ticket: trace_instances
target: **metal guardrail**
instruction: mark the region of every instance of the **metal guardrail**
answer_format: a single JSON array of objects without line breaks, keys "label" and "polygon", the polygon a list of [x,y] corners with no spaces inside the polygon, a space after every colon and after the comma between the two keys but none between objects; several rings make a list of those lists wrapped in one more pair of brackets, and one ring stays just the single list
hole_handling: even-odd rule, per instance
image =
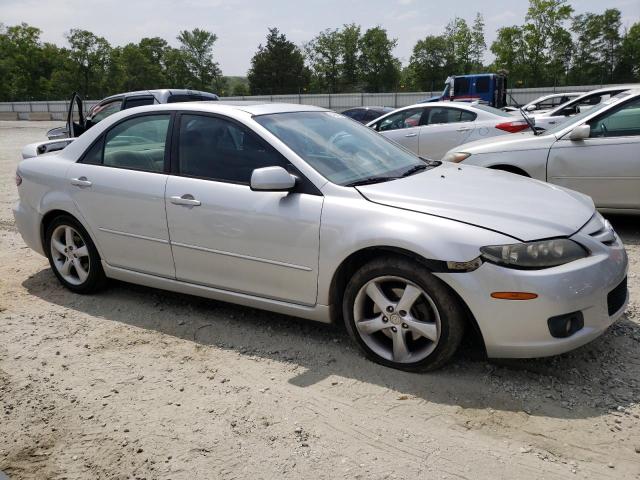
[{"label": "metal guardrail", "polygon": [[[222,97],[221,100],[236,101],[265,101],[313,105],[340,111],[359,106],[385,106],[397,108],[414,104],[441,93],[442,92],[410,92],[374,93],[318,94],[266,95],[254,96],[242,96]],[[68,101],[32,101],[30,102],[0,102],[0,119],[16,119],[65,120],[68,107]],[[554,93],[578,91],[587,91],[599,88],[606,85],[587,85],[581,86],[548,87],[513,89],[509,90],[515,101],[521,104],[527,103],[541,96]],[[86,113],[99,100],[89,100],[82,102]]]}]

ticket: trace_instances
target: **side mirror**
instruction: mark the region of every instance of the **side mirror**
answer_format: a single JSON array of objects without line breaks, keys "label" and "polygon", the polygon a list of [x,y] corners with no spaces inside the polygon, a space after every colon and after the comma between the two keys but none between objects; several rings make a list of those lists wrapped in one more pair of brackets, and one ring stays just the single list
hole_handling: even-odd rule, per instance
[{"label": "side mirror", "polygon": [[526,109],[526,111],[531,112],[536,110],[537,109],[536,105],[529,105]]},{"label": "side mirror", "polygon": [[251,190],[256,191],[260,191],[283,192],[292,190],[295,186],[297,179],[283,168],[278,166],[273,166],[271,167],[266,167],[253,170],[251,177],[250,186]]},{"label": "side mirror", "polygon": [[571,131],[569,135],[569,139],[573,141],[580,141],[589,138],[591,132],[591,128],[588,124],[583,124],[576,127]]}]

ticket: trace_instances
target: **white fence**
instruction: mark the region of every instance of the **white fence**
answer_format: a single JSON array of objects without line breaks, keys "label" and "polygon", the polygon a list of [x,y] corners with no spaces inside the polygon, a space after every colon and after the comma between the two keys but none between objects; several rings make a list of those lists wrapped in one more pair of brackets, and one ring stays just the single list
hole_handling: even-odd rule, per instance
[{"label": "white fence", "polygon": [[[313,105],[328,108],[339,111],[358,106],[385,106],[397,108],[418,103],[427,98],[440,94],[440,92],[399,92],[395,93],[371,93],[278,95],[222,97],[226,101],[265,101]],[[0,102],[0,119],[65,120],[68,107],[68,101],[34,101],[30,102]],[[525,104],[543,95],[562,92],[587,91],[602,87],[599,85],[581,86],[549,87],[514,89],[509,91],[513,99],[508,98],[509,103]],[[85,112],[98,102],[98,100],[83,101]]]}]

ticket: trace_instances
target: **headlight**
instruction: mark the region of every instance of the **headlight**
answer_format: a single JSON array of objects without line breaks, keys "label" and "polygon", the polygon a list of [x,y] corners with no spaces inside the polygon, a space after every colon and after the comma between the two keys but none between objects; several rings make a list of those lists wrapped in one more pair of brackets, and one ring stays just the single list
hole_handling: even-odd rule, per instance
[{"label": "headlight", "polygon": [[542,269],[562,265],[587,256],[589,252],[583,247],[570,239],[552,239],[547,240],[515,244],[488,246],[480,248],[484,260],[507,267],[526,269]]},{"label": "headlight", "polygon": [[451,152],[447,154],[446,154],[444,158],[441,160],[456,163],[460,163],[472,155],[470,153],[462,152]]}]

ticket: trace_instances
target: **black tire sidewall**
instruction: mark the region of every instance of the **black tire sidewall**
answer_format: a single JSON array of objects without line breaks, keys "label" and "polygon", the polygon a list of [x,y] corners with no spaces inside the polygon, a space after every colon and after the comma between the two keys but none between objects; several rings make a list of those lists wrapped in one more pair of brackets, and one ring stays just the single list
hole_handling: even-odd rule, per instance
[{"label": "black tire sidewall", "polygon": [[[429,272],[427,268],[417,262],[413,262],[403,258],[390,257],[383,259],[373,260],[358,270],[347,284],[343,298],[343,316],[346,328],[348,332],[368,358],[376,362],[389,367],[412,372],[417,372],[437,369],[447,362],[457,349],[461,341],[464,330],[464,312],[458,300],[446,284]],[[431,298],[437,307],[441,323],[440,336],[437,347],[424,359],[411,363],[404,363],[394,362],[381,357],[372,350],[360,336],[355,326],[353,311],[355,299],[361,287],[371,280],[383,276],[395,276],[411,281],[423,289]]]},{"label": "black tire sidewall", "polygon": [[[51,268],[58,279],[67,289],[77,293],[90,293],[101,289],[104,285],[106,280],[99,254],[90,236],[84,227],[73,217],[66,215],[61,215],[50,222],[45,233],[45,252],[49,261]],[[85,282],[78,285],[71,284],[63,278],[54,263],[51,251],[51,236],[56,228],[65,225],[74,228],[81,236],[89,252],[89,274]]]}]

